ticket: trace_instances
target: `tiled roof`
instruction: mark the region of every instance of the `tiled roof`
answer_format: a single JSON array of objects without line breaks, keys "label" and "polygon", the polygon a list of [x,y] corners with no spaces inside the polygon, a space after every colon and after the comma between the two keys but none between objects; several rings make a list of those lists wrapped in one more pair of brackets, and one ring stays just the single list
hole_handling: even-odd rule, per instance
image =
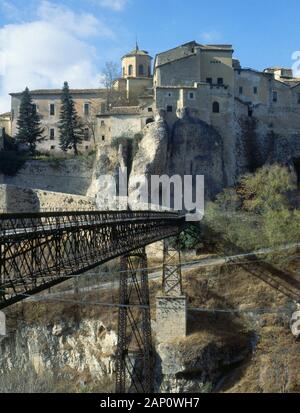
[{"label": "tiled roof", "polygon": [[110,110],[110,111],[103,113],[99,114],[99,116],[104,116],[123,115],[137,115],[141,113],[141,110],[139,106],[124,106],[122,107],[115,107]]},{"label": "tiled roof", "polygon": [[[70,89],[70,93],[74,95],[77,94],[101,94],[106,93],[106,89],[96,88],[94,89]],[[39,89],[37,90],[30,90],[31,95],[36,95],[34,96],[41,95],[61,95],[62,93],[62,89]],[[22,94],[22,92],[19,92],[15,93],[10,93],[11,96],[18,96]]]},{"label": "tiled roof", "polygon": [[152,57],[150,56],[149,56],[148,52],[144,50],[140,50],[138,47],[138,45],[136,45],[136,48],[130,52],[124,55],[123,58],[127,57],[138,56],[136,55],[143,56],[147,56]]},{"label": "tiled roof", "polygon": [[10,117],[11,116],[11,112],[8,112],[0,114],[0,118]]}]

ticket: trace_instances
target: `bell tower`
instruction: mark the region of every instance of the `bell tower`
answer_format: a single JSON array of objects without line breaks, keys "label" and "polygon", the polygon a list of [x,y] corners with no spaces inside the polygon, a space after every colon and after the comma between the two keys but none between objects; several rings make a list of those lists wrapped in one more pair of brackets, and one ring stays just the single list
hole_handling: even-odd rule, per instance
[{"label": "bell tower", "polygon": [[136,46],[134,50],[122,57],[122,78],[151,78],[151,62],[152,58],[147,51],[141,50],[136,42]]}]

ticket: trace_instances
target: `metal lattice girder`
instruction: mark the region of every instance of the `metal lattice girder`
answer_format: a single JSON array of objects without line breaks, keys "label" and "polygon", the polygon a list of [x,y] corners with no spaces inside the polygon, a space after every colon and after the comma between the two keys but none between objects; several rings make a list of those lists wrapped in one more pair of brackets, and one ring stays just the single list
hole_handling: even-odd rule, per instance
[{"label": "metal lattice girder", "polygon": [[22,300],[28,296],[42,291],[71,277],[85,272],[105,262],[156,241],[177,234],[185,223],[184,217],[172,212],[134,212],[130,211],[118,212],[81,212],[17,214],[0,214],[0,309]]},{"label": "metal lattice girder", "polygon": [[178,239],[174,238],[171,243],[169,239],[164,241],[163,260],[163,268],[162,291],[165,296],[174,296],[178,297],[183,295],[182,283],[181,260],[181,255],[177,240]]},{"label": "metal lattice girder", "polygon": [[151,327],[147,261],[145,247],[121,258],[121,271],[120,276],[119,299],[118,341],[116,373],[116,393],[123,393],[130,392],[141,393],[153,393],[153,379],[154,357],[151,335]]}]

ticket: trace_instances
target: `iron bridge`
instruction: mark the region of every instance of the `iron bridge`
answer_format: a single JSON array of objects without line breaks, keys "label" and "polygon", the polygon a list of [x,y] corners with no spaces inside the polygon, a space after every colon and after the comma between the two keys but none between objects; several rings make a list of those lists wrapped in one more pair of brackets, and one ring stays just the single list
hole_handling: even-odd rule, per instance
[{"label": "iron bridge", "polygon": [[175,235],[182,231],[185,224],[185,217],[175,212],[150,212],[118,211],[114,212],[90,211],[86,212],[73,212],[6,214],[0,214],[0,309],[7,307],[30,296],[47,289],[77,275],[84,273],[112,259],[129,253],[152,243]]}]

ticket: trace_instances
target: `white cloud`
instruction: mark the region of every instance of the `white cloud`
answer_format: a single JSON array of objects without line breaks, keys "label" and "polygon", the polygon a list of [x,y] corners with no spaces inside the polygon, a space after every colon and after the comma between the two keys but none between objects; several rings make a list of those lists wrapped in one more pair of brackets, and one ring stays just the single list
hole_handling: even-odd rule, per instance
[{"label": "white cloud", "polygon": [[100,22],[97,18],[90,14],[84,13],[77,14],[64,6],[51,3],[47,1],[43,1],[40,5],[37,12],[39,18],[46,22],[53,23],[58,28],[71,33],[79,37],[102,36],[113,37],[113,32],[109,27]]},{"label": "white cloud", "polygon": [[215,31],[206,31],[208,32],[203,32],[201,35],[201,39],[206,42],[211,42],[218,41],[218,40],[220,37],[219,33]]},{"label": "white cloud", "polygon": [[120,11],[124,9],[127,4],[128,4],[129,0],[98,0],[98,3],[103,7],[111,9],[115,11]]},{"label": "white cloud", "polygon": [[69,81],[71,87],[99,87],[99,73],[96,62],[98,57],[94,48],[87,41],[89,37],[99,35],[111,38],[113,34],[111,30],[93,16],[88,14],[77,14],[64,7],[53,5],[48,2],[42,2],[38,10],[36,20],[31,22],[6,25],[0,29],[0,113],[9,110],[10,104],[9,93],[23,90],[27,85],[30,89],[41,88],[56,88],[62,86],[63,81]]}]

